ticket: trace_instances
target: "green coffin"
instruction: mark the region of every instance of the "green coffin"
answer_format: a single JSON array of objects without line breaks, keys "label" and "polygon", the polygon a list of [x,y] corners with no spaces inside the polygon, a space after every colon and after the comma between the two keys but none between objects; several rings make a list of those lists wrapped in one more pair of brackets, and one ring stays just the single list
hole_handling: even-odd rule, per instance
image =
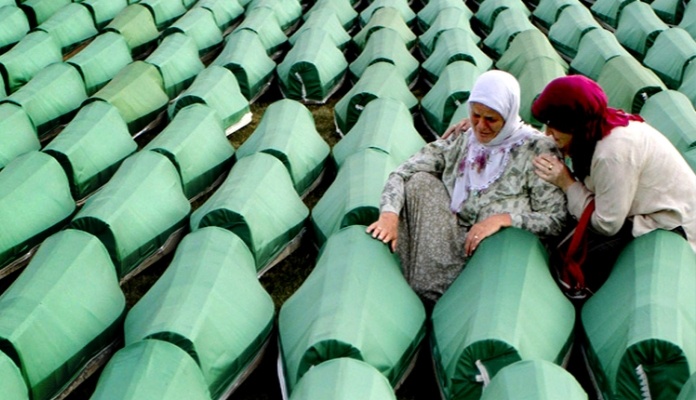
[{"label": "green coffin", "polygon": [[215,110],[203,104],[193,104],[180,110],[169,124],[153,139],[143,149],[153,151],[164,154],[174,165],[181,176],[183,191],[187,198],[191,199],[213,185],[231,167],[235,150],[227,139],[224,129]]},{"label": "green coffin", "polygon": [[109,182],[99,191],[90,197],[71,222],[70,227],[94,234],[104,243],[115,265],[119,278],[123,278],[140,264],[161,248],[173,233],[185,225],[191,207],[182,190],[180,177],[172,164],[165,156],[149,151],[142,151],[126,158]]},{"label": "green coffin", "polygon": [[307,218],[309,211],[295,190],[288,172],[284,165],[275,157],[265,153],[256,153],[239,160],[231,170],[227,178],[211,197],[192,214],[190,224],[192,231],[208,226],[216,226],[228,229],[243,239],[255,257],[257,271],[262,271],[274,260],[301,231]]},{"label": "green coffin", "polygon": [[156,66],[159,72],[162,77],[164,90],[171,100],[189,86],[194,79],[205,67],[199,58],[198,49],[194,40],[190,37],[182,33],[175,33],[166,36],[155,49],[144,61]]},{"label": "green coffin", "polygon": [[187,353],[176,346],[167,342],[153,339],[140,341],[123,348],[116,353],[108,362],[100,376],[95,390],[91,397],[92,400],[111,400],[115,399],[128,400],[153,399],[184,400],[211,400],[210,394],[201,371],[196,363]]},{"label": "green coffin", "polygon": [[372,15],[368,23],[353,36],[353,42],[359,51],[363,50],[370,36],[376,31],[383,28],[390,28],[397,31],[409,50],[415,46],[417,37],[411,30],[406,23],[398,10],[392,7],[384,7],[376,10]]},{"label": "green coffin", "polygon": [[399,166],[399,162],[386,153],[378,150],[368,148],[349,157],[342,164],[335,179],[316,204],[312,210],[311,219],[317,241],[320,247],[335,233],[342,228],[353,225],[368,225],[377,220],[379,216],[379,206],[381,194],[385,183],[390,173]]},{"label": "green coffin", "polygon": [[594,80],[598,79],[604,65],[608,61],[614,57],[619,56],[630,56],[627,50],[623,48],[616,38],[613,33],[605,29],[593,29],[584,34],[579,43],[577,53],[570,64],[570,72],[584,75]]},{"label": "green coffin", "polygon": [[313,13],[323,9],[328,9],[338,18],[344,28],[349,31],[353,28],[355,20],[357,19],[358,15],[357,11],[353,7],[351,0],[316,0],[307,11],[303,13],[303,17],[306,21]]},{"label": "green coffin", "polygon": [[483,41],[484,46],[499,57],[503,55],[516,35],[529,30],[539,30],[536,26],[532,24],[523,11],[518,8],[508,8],[501,11],[491,32]]},{"label": "green coffin", "polygon": [[218,28],[224,31],[240,19],[243,18],[244,9],[238,0],[198,0],[194,6],[194,8],[198,7],[206,9],[212,13]]},{"label": "green coffin", "polygon": [[662,20],[671,25],[675,25],[679,23],[683,17],[685,6],[684,2],[673,0],[656,0],[650,3],[650,4],[653,9],[658,17]]},{"label": "green coffin", "polygon": [[677,400],[688,400],[696,398],[696,374],[693,374],[689,379],[684,385],[681,390]]},{"label": "green coffin", "polygon": [[174,21],[186,13],[187,9],[182,0],[141,0],[137,3],[144,6],[152,13],[156,25],[159,31],[168,26]]},{"label": "green coffin", "polygon": [[39,139],[32,122],[24,109],[16,104],[8,103],[0,103],[0,170],[8,164],[15,158],[23,154],[33,151],[39,150],[41,146]]},{"label": "green coffin", "polygon": [[655,128],[668,138],[681,154],[696,146],[696,132],[693,128],[696,124],[696,112],[688,97],[680,92],[672,90],[664,90],[648,98],[640,112],[645,121]]},{"label": "green coffin", "polygon": [[239,148],[236,154],[238,159],[245,157],[258,152],[264,152],[275,156],[284,164],[288,171],[298,194],[302,195],[306,193],[319,178],[325,167],[325,163],[330,153],[330,147],[319,134],[316,129],[312,113],[302,104],[293,100],[286,99],[274,102],[267,107],[258,125],[252,134]]},{"label": "green coffin", "polygon": [[578,0],[541,0],[533,11],[532,16],[534,21],[540,24],[543,28],[548,29],[556,22],[562,10],[569,6],[581,4]]},{"label": "green coffin", "polygon": [[350,156],[368,149],[373,149],[387,153],[395,160],[397,164],[407,159],[425,145],[425,141],[415,127],[413,117],[405,105],[399,101],[385,98],[375,100],[367,104],[357,122],[349,132],[337,143],[332,148],[333,157],[339,169]]},{"label": "green coffin", "polygon": [[81,3],[89,9],[95,21],[96,27],[100,30],[104,28],[116,15],[126,8],[129,3],[129,0],[82,0]]},{"label": "green coffin", "polygon": [[12,93],[28,82],[39,72],[49,65],[55,63],[61,62],[63,59],[60,46],[48,33],[41,31],[35,31],[29,33],[8,51],[0,55],[0,73],[4,79],[8,94]]},{"label": "green coffin", "polygon": [[432,86],[437,80],[448,64],[457,61],[466,61],[478,66],[481,71],[485,71],[493,67],[493,60],[480,49],[473,37],[468,30],[460,29],[452,29],[444,31],[440,34],[432,53],[422,64],[423,75],[428,83]]},{"label": "green coffin", "polygon": [[656,74],[643,65],[630,55],[614,57],[605,63],[598,77],[597,82],[603,89],[606,93],[608,100],[609,106],[627,111],[633,113],[639,113],[646,99],[658,92],[667,89],[663,82],[658,78]]},{"label": "green coffin", "polygon": [[503,11],[511,9],[519,11],[523,15],[525,19],[531,16],[531,13],[525,4],[520,0],[485,0],[480,3],[474,17],[480,24],[483,29],[490,32],[495,29],[496,21]]},{"label": "green coffin", "polygon": [[230,231],[216,227],[206,227],[189,234],[182,240],[170,265],[154,285],[135,305],[129,312],[124,327],[126,346],[145,339],[156,339],[166,341],[176,345],[189,354],[199,365],[213,398],[220,398],[221,394],[248,369],[251,362],[262,349],[270,334],[274,320],[274,303],[257,278],[253,256],[242,240]]},{"label": "green coffin", "polygon": [[335,11],[330,7],[323,7],[317,9],[311,13],[297,30],[290,36],[288,40],[291,46],[293,46],[301,34],[307,30],[319,30],[332,39],[336,47],[342,50],[346,49],[351,40],[351,37],[341,23]]},{"label": "green coffin", "polygon": [[166,36],[176,33],[181,33],[193,39],[200,56],[210,52],[223,43],[223,35],[222,30],[217,26],[212,12],[207,9],[200,7],[195,7],[190,10],[175,22],[164,30],[163,35]]},{"label": "green coffin", "polygon": [[575,57],[577,53],[580,41],[587,32],[594,29],[602,29],[586,6],[582,4],[575,4],[563,8],[559,15],[557,20],[550,28],[548,32],[549,39],[556,49],[571,59]]},{"label": "green coffin", "polygon": [[365,362],[353,358],[341,357],[322,362],[314,367],[304,375],[291,395],[289,400],[312,400],[321,399],[344,400],[396,400],[394,390],[387,379],[374,367]]},{"label": "green coffin", "polygon": [[607,24],[613,28],[617,27],[619,17],[623,8],[627,5],[637,0],[596,0],[590,7],[591,11],[597,18],[599,20]]},{"label": "green coffin", "polygon": [[530,62],[540,59],[548,59],[560,65],[564,71],[568,71],[568,65],[560,55],[558,54],[549,40],[541,31],[535,30],[518,33],[512,41],[509,47],[496,63],[497,68],[508,72],[516,76],[521,75],[527,67]]},{"label": "green coffin", "polygon": [[696,290],[696,256],[687,242],[680,235],[667,231],[657,230],[634,239],[621,253],[607,281],[584,305],[582,311],[582,323],[587,339],[586,354],[598,390],[607,398],[627,399],[634,398],[645,398],[645,394],[654,399],[675,399],[682,386],[696,370]]},{"label": "green coffin", "polygon": [[136,151],[138,146],[129,133],[126,124],[114,106],[102,101],[93,101],[82,107],[73,120],[45,147],[44,151],[58,160],[68,176],[72,195],[74,199],[82,199],[106,183],[111,177],[124,159]]},{"label": "green coffin", "polygon": [[418,46],[422,54],[426,57],[431,55],[440,35],[447,30],[456,29],[464,31],[470,35],[474,42],[478,44],[482,40],[473,31],[470,24],[471,15],[466,9],[451,8],[439,14],[427,30],[423,34],[419,36],[418,42]]},{"label": "green coffin", "polygon": [[410,8],[408,0],[373,0],[359,12],[359,26],[364,27],[369,21],[375,11],[381,8],[390,7],[399,11],[399,13],[404,21],[409,26],[413,26],[416,16],[415,12]]},{"label": "green coffin", "polygon": [[649,4],[640,1],[636,1],[627,5],[621,11],[617,28],[614,33],[617,39],[622,45],[636,56],[641,61],[648,50],[653,43],[657,35],[662,31],[668,29],[668,25],[659,19]]},{"label": "green coffin", "polygon": [[667,87],[674,89],[678,88],[681,84],[686,66],[696,58],[696,41],[684,30],[677,27],[672,27],[661,32],[656,36],[654,44],[647,51],[643,63],[647,67],[654,71],[661,80],[665,83]]},{"label": "green coffin", "polygon": [[366,362],[381,372],[395,387],[404,376],[425,333],[426,327],[425,310],[420,300],[408,285],[402,274],[397,257],[381,242],[373,239],[365,233],[365,226],[350,226],[334,234],[324,246],[313,270],[297,291],[284,303],[280,311],[278,324],[280,353],[287,387],[292,394],[298,383],[313,367],[333,359],[347,357]]},{"label": "green coffin", "polygon": [[36,26],[41,24],[50,18],[54,14],[72,2],[69,0],[21,0],[17,2],[28,16],[31,26]]},{"label": "green coffin", "polygon": [[59,163],[53,157],[41,152],[33,151],[16,158],[0,171],[0,220],[4,222],[0,226],[0,267],[5,265],[26,253],[48,236],[63,227],[74,212],[76,205],[71,195],[68,180]]},{"label": "green coffin", "polygon": [[84,232],[68,229],[55,234],[44,241],[27,267],[0,298],[0,347],[11,356],[20,367],[33,399],[53,398],[76,376],[89,360],[118,338],[126,305],[114,268],[105,249],[98,239]]},{"label": "green coffin", "polygon": [[560,364],[565,362],[572,344],[575,319],[575,308],[559,289],[549,271],[547,252],[533,233],[516,228],[507,228],[483,241],[458,277],[435,306],[432,317],[433,333],[431,337],[432,351],[440,386],[445,399],[480,399],[485,376],[493,379],[502,368],[520,360],[545,360]]},{"label": "green coffin", "polygon": [[25,13],[19,8],[15,6],[15,2],[12,0],[11,5],[0,5],[0,53],[3,53],[18,42],[28,33],[30,28],[28,20]]},{"label": "green coffin", "polygon": [[456,10],[462,10],[467,16],[468,21],[473,17],[473,13],[465,3],[458,0],[442,0],[440,1],[431,1],[424,5],[422,9],[417,14],[417,25],[422,32],[427,31],[440,14],[452,13],[456,13]]},{"label": "green coffin", "polygon": [[29,400],[29,391],[26,385],[20,370],[13,360],[3,352],[0,352],[0,379],[3,383],[3,396],[9,399],[22,400]]},{"label": "green coffin", "polygon": [[266,52],[269,56],[274,57],[280,53],[287,42],[287,37],[280,25],[280,23],[271,8],[263,7],[259,7],[249,11],[239,25],[235,28],[235,32],[241,30],[249,30],[257,34]]},{"label": "green coffin", "polygon": [[117,75],[117,73],[133,61],[129,48],[123,36],[117,33],[111,32],[104,32],[96,37],[83,49],[68,60],[67,62],[77,68],[83,78],[87,94],[92,95],[104,86]]},{"label": "green coffin", "polygon": [[85,6],[79,3],[71,3],[62,7],[48,19],[35,29],[46,32],[52,36],[61,48],[65,55],[81,43],[97,35],[98,32],[89,9]]},{"label": "green coffin", "polygon": [[520,399],[553,400],[563,399],[568,400],[587,400],[588,396],[576,379],[569,372],[555,364],[544,360],[527,360],[514,363],[500,370],[483,391],[481,400],[507,400]]},{"label": "green coffin", "polygon": [[280,26],[283,31],[289,31],[297,24],[301,17],[302,11],[302,6],[299,0],[252,0],[245,6],[245,13],[248,14],[259,8],[266,8],[272,10]]},{"label": "green coffin", "polygon": [[125,38],[133,56],[137,56],[143,53],[147,48],[152,46],[159,37],[159,32],[152,14],[148,8],[141,4],[130,4],[117,14],[108,24],[103,31],[112,31],[120,34]]},{"label": "green coffin", "polygon": [[384,61],[394,64],[405,78],[406,83],[410,86],[414,85],[419,71],[419,62],[408,49],[398,33],[392,29],[388,28],[384,28],[376,31],[371,35],[365,47],[358,57],[349,65],[350,78],[354,82],[358,81],[366,69],[374,63]]},{"label": "green coffin", "polygon": [[549,82],[556,78],[561,77],[566,75],[566,71],[563,65],[554,60],[542,57],[532,60],[526,63],[522,71],[516,76],[520,84],[520,89],[522,94],[520,105],[520,115],[523,121],[540,128],[544,124],[540,121],[536,121],[531,112],[532,104]]}]

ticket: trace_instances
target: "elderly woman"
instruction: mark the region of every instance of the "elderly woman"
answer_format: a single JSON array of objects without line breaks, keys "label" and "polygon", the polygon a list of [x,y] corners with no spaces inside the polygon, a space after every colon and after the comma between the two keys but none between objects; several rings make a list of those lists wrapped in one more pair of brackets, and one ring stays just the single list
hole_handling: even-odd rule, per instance
[{"label": "elderly woman", "polygon": [[532,162],[534,156],[547,153],[556,154],[557,150],[552,140],[522,122],[518,114],[520,105],[520,88],[515,78],[506,72],[494,70],[483,73],[474,84],[469,99],[471,128],[455,138],[431,142],[390,174],[382,195],[379,219],[366,229],[369,234],[389,245],[400,257],[404,273],[410,285],[422,298],[436,301],[456,278],[473,252],[481,242],[501,229],[510,226],[526,229],[544,238],[557,235],[561,232],[567,214],[563,191],[541,179],[534,172]]},{"label": "elderly woman", "polygon": [[588,228],[585,234],[577,229],[575,235],[587,235],[588,253],[579,257],[587,257],[582,267],[571,275],[578,290],[584,285],[591,292],[597,289],[608,275],[622,247],[631,239],[657,229],[673,230],[685,236],[696,251],[696,176],[674,146],[659,132],[643,121],[641,117],[608,107],[606,95],[599,85],[590,79],[578,74],[554,79],[545,88],[532,106],[533,116],[546,124],[546,134],[551,135],[572,166],[572,172],[561,159],[548,155],[541,155],[534,160],[539,176],[562,189],[566,193],[570,213],[581,221],[584,213]]}]

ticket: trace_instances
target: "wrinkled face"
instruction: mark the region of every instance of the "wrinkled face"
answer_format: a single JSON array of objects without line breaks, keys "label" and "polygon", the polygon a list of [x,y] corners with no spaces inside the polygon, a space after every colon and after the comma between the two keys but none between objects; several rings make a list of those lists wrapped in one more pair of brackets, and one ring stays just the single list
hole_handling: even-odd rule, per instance
[{"label": "wrinkled face", "polygon": [[472,102],[470,119],[474,133],[479,142],[484,144],[489,142],[495,138],[502,129],[505,122],[502,116],[496,111],[480,103]]},{"label": "wrinkled face", "polygon": [[567,133],[546,125],[545,134],[553,138],[556,144],[559,149],[564,155],[568,155],[570,150],[570,146],[573,138],[572,134]]}]

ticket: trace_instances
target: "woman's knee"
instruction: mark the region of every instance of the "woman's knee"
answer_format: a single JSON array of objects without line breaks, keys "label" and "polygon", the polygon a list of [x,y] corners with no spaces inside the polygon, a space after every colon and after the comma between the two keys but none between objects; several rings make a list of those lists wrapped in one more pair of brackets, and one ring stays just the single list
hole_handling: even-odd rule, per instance
[{"label": "woman's knee", "polygon": [[444,190],[444,185],[441,179],[427,172],[418,172],[413,174],[406,183],[405,190],[412,192],[419,192],[437,190]]}]

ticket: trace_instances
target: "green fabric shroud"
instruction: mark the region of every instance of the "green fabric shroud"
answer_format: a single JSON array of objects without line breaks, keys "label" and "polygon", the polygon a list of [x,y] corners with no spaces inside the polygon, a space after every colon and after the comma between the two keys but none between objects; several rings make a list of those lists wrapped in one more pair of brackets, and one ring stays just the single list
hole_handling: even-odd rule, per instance
[{"label": "green fabric shroud", "polygon": [[31,121],[25,110],[21,107],[15,104],[9,103],[0,103],[0,144],[0,170],[8,164],[15,158],[23,154],[33,151],[39,150],[41,146],[37,134]]},{"label": "green fabric shroud", "polygon": [[569,6],[580,4],[579,0],[541,0],[532,13],[533,19],[546,29],[549,29],[557,20],[563,9]]},{"label": "green fabric shroud", "polygon": [[50,64],[61,62],[63,59],[60,46],[51,35],[42,31],[35,31],[29,33],[8,51],[0,55],[0,73],[4,79],[8,94],[12,93],[28,82],[39,72]]},{"label": "green fabric shroud", "polygon": [[238,160],[223,183],[209,199],[192,214],[190,225],[192,231],[208,226],[217,226],[230,230],[241,238],[251,250],[255,259],[257,271],[261,271],[274,260],[301,231],[308,216],[309,211],[295,190],[286,168],[277,158],[265,153],[256,153]]},{"label": "green fabric shroud", "polygon": [[346,49],[351,40],[351,37],[341,23],[335,11],[329,7],[324,7],[318,9],[311,13],[298,29],[287,39],[292,47],[302,33],[307,30],[322,30],[323,34],[329,36],[333,41],[336,47],[342,50]]},{"label": "green fabric shroud", "polygon": [[520,33],[531,30],[538,30],[526,16],[523,11],[521,11],[517,8],[509,8],[501,11],[491,32],[483,41],[484,46],[488,48],[499,57],[505,53],[514,37]]},{"label": "green fabric shroud", "polygon": [[392,7],[383,7],[374,11],[368,23],[357,33],[353,37],[353,43],[360,52],[364,49],[371,35],[376,31],[383,28],[390,28],[398,32],[406,46],[410,50],[414,47],[417,41],[417,36],[411,30],[406,23],[398,10]]},{"label": "green fabric shroud", "polygon": [[377,62],[368,67],[362,75],[360,79],[336,104],[334,110],[335,123],[338,131],[342,133],[348,132],[357,121],[365,106],[371,101],[377,98],[387,98],[402,101],[413,114],[418,106],[418,100],[410,91],[403,76],[395,65],[387,62]]},{"label": "green fabric shroud", "polygon": [[298,383],[289,400],[312,400],[321,399],[344,400],[397,400],[394,391],[387,379],[374,367],[365,362],[350,358],[342,357],[329,360],[317,365],[309,371],[305,375]]},{"label": "green fabric shroud", "polygon": [[522,94],[520,105],[520,117],[526,122],[539,128],[543,125],[543,121],[537,121],[533,116],[531,112],[532,104],[550,81],[566,75],[566,68],[555,60],[543,57],[528,61],[525,65],[522,71],[516,76],[520,84],[520,89]]},{"label": "green fabric shroud", "polygon": [[480,43],[480,39],[473,31],[470,24],[470,14],[464,10],[456,8],[452,8],[440,13],[427,30],[423,34],[419,36],[418,42],[418,46],[421,52],[426,58],[431,55],[441,34],[447,30],[456,29],[464,31],[468,33],[476,44]]},{"label": "green fabric shroud", "polygon": [[461,10],[469,21],[473,17],[473,13],[464,2],[457,0],[442,0],[440,1],[429,1],[417,14],[417,25],[420,29],[423,32],[427,31],[433,23],[442,13],[458,13],[454,10]]},{"label": "green fabric shroud", "polygon": [[599,20],[604,22],[611,27],[616,28],[618,24],[619,17],[624,7],[632,3],[637,0],[598,0],[591,5],[590,10]]},{"label": "green fabric shroud", "polygon": [[485,0],[480,3],[479,7],[474,16],[481,24],[483,29],[490,32],[495,29],[498,17],[506,10],[511,9],[519,11],[523,15],[522,19],[525,19],[531,16],[531,13],[524,3],[520,0]]},{"label": "green fabric shroud", "polygon": [[684,30],[677,27],[673,27],[660,32],[657,36],[653,45],[649,48],[642,64],[654,71],[657,75],[669,88],[674,89],[678,88],[681,84],[686,66],[696,58],[696,41]]},{"label": "green fabric shroud", "polygon": [[187,10],[182,0],[140,0],[138,3],[148,8],[152,14],[156,25],[159,31],[168,26],[175,20],[185,14]]},{"label": "green fabric shroud", "polygon": [[187,198],[191,199],[213,185],[218,178],[228,171],[232,164],[235,150],[227,139],[224,129],[215,110],[203,104],[193,104],[180,110],[164,130],[146,145],[144,149],[158,152],[166,156],[175,166],[181,177],[183,190]]},{"label": "green fabric shroud", "polygon": [[41,152],[33,151],[16,158],[0,171],[0,220],[4,221],[0,228],[0,266],[5,265],[27,252],[45,238],[65,225],[75,209],[75,203],[70,194],[69,183],[64,171],[56,160]]},{"label": "green fabric shroud", "polygon": [[407,108],[402,102],[386,98],[378,98],[366,105],[358,121],[351,129],[332,149],[333,157],[339,169],[350,156],[369,148],[387,153],[398,164],[404,161],[425,145],[425,141],[414,125],[413,117]]},{"label": "green fabric shroud", "polygon": [[226,29],[243,17],[244,9],[238,0],[198,0],[194,6],[194,8],[200,7],[208,10],[212,13],[218,28],[224,31]]},{"label": "green fabric shroud", "polygon": [[3,53],[23,38],[28,33],[30,28],[28,20],[25,13],[18,7],[16,7],[14,1],[12,1],[12,5],[4,5],[0,6],[0,53]]},{"label": "green fabric shroud", "polygon": [[95,94],[91,96],[91,100],[96,99],[107,101],[117,108],[128,125],[129,131],[134,134],[142,130],[162,113],[170,100],[164,90],[163,79],[154,65],[141,61],[135,61],[119,71],[114,78]]},{"label": "green fabric shroud", "polygon": [[696,132],[693,128],[696,124],[696,112],[688,97],[682,93],[674,90],[665,90],[654,95],[648,98],[640,112],[645,121],[666,136],[679,152],[683,153],[696,146]]},{"label": "green fabric shroud", "polygon": [[66,62],[78,69],[84,81],[87,94],[92,95],[104,86],[117,75],[117,73],[133,61],[129,48],[123,36],[117,33],[111,32],[104,32],[95,38],[84,48]]},{"label": "green fabric shroud", "polygon": [[493,65],[493,60],[480,49],[475,39],[468,30],[462,29],[450,29],[442,32],[439,36],[433,51],[422,64],[423,75],[428,83],[432,86],[437,80],[448,64],[455,61],[467,61],[479,67],[482,72],[491,69]]},{"label": "green fabric shroud", "polygon": [[618,41],[641,61],[659,33],[669,28],[662,20],[661,21],[652,9],[649,4],[639,1],[635,1],[622,9],[616,31],[614,33]]},{"label": "green fabric shroud", "polygon": [[688,400],[696,398],[696,374],[695,372],[683,386],[677,399],[678,400]]},{"label": "green fabric shroud", "polygon": [[84,232],[68,229],[59,232],[44,241],[25,270],[0,298],[0,347],[11,356],[20,367],[33,399],[53,398],[76,376],[89,360],[119,337],[126,306],[125,297],[119,286],[115,271],[108,254],[97,238]]},{"label": "green fabric shroud", "polygon": [[684,14],[678,25],[678,27],[685,29],[694,38],[693,34],[696,33],[696,3],[692,4],[688,2],[685,8]]},{"label": "green fabric shroud", "polygon": [[468,118],[469,116],[469,107],[468,102],[464,104],[460,105],[455,111],[451,119],[449,124],[450,126],[455,124],[462,120],[464,118]]},{"label": "green fabric shroud", "polygon": [[483,391],[481,400],[508,400],[521,399],[554,400],[562,399],[571,400],[588,400],[588,395],[573,376],[563,368],[548,361],[542,360],[527,360],[514,363],[500,370]]},{"label": "green fabric shroud", "polygon": [[571,62],[569,71],[572,73],[580,73],[594,80],[597,80],[605,63],[616,56],[630,56],[627,50],[622,47],[612,32],[604,29],[592,29],[582,36],[578,48],[577,53]]},{"label": "green fabric shroud", "polygon": [[532,30],[519,33],[511,42],[509,47],[496,63],[497,68],[508,72],[516,76],[521,75],[532,61],[542,59],[547,59],[561,66],[565,73],[568,69],[568,65],[564,60],[556,51],[549,40],[541,31],[535,30]]},{"label": "green fabric shroud", "polygon": [[38,135],[42,136],[59,125],[68,122],[87,97],[85,86],[78,70],[70,64],[60,62],[49,65],[36,74],[28,83],[2,101],[10,102],[22,106],[36,128]]},{"label": "green fabric shroud", "polygon": [[321,251],[315,267],[300,287],[283,305],[279,314],[279,343],[286,383],[291,394],[311,368],[337,358],[347,357],[366,362],[381,372],[393,387],[402,379],[426,331],[426,315],[422,303],[403,277],[397,257],[382,243],[365,234],[365,226],[351,226],[338,232],[331,237]]},{"label": "green fabric shroud", "polygon": [[285,99],[274,102],[267,107],[258,125],[252,134],[239,148],[237,152],[237,158],[242,158],[258,152],[264,152],[275,156],[284,164],[288,171],[298,194],[303,195],[310,189],[320,176],[324,169],[326,161],[330,153],[330,147],[320,135],[316,129],[312,113],[302,104],[293,100]]},{"label": "green fabric shroud", "polygon": [[129,312],[124,326],[126,346],[144,339],[159,339],[175,344],[190,355],[200,366],[213,398],[218,398],[248,367],[268,339],[274,323],[274,303],[257,278],[253,256],[243,241],[234,233],[219,227],[206,227],[189,234],[182,240],[171,263],[163,275]]},{"label": "green fabric shroud", "polygon": [[60,9],[47,20],[38,26],[36,29],[49,33],[56,41],[61,48],[64,54],[69,52],[82,42],[96,36],[98,32],[91,14],[87,7],[79,3],[70,3]]},{"label": "green fabric shroud", "polygon": [[258,7],[248,12],[242,22],[235,28],[235,32],[241,30],[249,30],[257,34],[267,54],[272,57],[277,56],[281,51],[287,42],[287,36],[283,31],[277,18],[274,13],[273,9],[265,7]]},{"label": "green fabric shroud", "polygon": [[303,13],[303,19],[308,20],[311,16],[311,15],[320,10],[328,9],[338,18],[344,28],[348,31],[354,26],[354,23],[358,16],[357,12],[353,7],[350,0],[316,0],[307,11]]},{"label": "green fabric shroud", "polygon": [[22,0],[17,3],[21,4],[22,8],[29,18],[31,26],[35,26],[40,25],[61,9],[72,2],[69,0]]},{"label": "green fabric shroud", "polygon": [[141,4],[130,4],[115,16],[104,29],[104,31],[112,31],[120,34],[125,38],[133,56],[137,56],[143,53],[149,47],[155,43],[159,36],[159,32],[152,14],[147,7]]},{"label": "green fabric shroud", "polygon": [[250,30],[239,30],[227,36],[223,50],[211,64],[227,68],[235,75],[241,92],[249,102],[252,102],[265,92],[268,88],[274,75],[276,64],[268,55],[258,35]]},{"label": "green fabric shroud", "polygon": [[96,27],[100,30],[104,27],[129,4],[129,0],[82,0],[81,4],[87,7],[90,11],[95,21]]},{"label": "green fabric shroud", "polygon": [[117,398],[123,400],[132,400],[165,398],[169,400],[211,400],[210,394],[200,369],[196,363],[187,353],[176,346],[164,341],[151,339],[140,341],[127,346],[116,352],[106,365],[100,376],[91,400],[111,400]]},{"label": "green fabric shroud", "polygon": [[230,70],[216,65],[212,65],[200,72],[190,86],[169,106],[168,113],[171,120],[181,109],[189,105],[198,103],[206,105],[216,111],[222,125],[225,130],[245,125],[249,122],[251,113],[248,100],[242,94],[235,76]]},{"label": "green fabric shroud", "polygon": [[194,40],[190,37],[182,33],[175,33],[166,36],[153,52],[144,61],[156,66],[162,77],[164,90],[171,99],[175,98],[182,91],[189,86],[194,79],[205,67],[199,58],[198,49]]},{"label": "green fabric shroud", "polygon": [[211,51],[223,43],[223,33],[216,23],[213,15],[209,10],[199,7],[195,7],[190,10],[174,23],[164,30],[163,35],[166,36],[178,32],[192,38],[198,50],[199,55],[203,55]]},{"label": "green fabric shroud", "polygon": [[440,386],[445,399],[478,399],[481,395],[484,376],[492,378],[504,367],[520,360],[546,360],[560,364],[568,354],[572,343],[575,314],[574,307],[562,293],[549,272],[547,252],[534,234],[518,228],[506,228],[483,241],[458,277],[438,302],[433,311],[432,351]]},{"label": "green fabric shroud", "polygon": [[675,0],[656,0],[650,3],[651,7],[659,18],[669,25],[673,26],[679,23],[683,17],[685,6],[683,2]]},{"label": "green fabric shroud", "polygon": [[676,233],[661,230],[657,230],[636,238],[622,251],[607,281],[584,305],[582,311],[582,323],[587,339],[586,355],[597,385],[606,398],[645,398],[643,393],[649,393],[650,398],[658,400],[676,399],[681,387],[696,370],[696,293],[693,289],[696,284],[696,256],[686,240]]},{"label": "green fabric shroud", "polygon": [[654,94],[667,89],[665,85],[653,71],[642,65],[632,55],[614,57],[605,63],[598,77],[597,82],[604,90],[606,93],[610,107],[619,108],[631,113],[639,113],[645,102],[645,100]]},{"label": "green fabric shroud", "polygon": [[182,191],[180,177],[172,164],[165,156],[149,151],[142,151],[126,158],[109,182],[99,191],[90,197],[71,222],[70,226],[93,234],[104,243],[115,265],[119,278],[123,278],[132,270],[162,247],[170,236],[185,225],[191,207]]},{"label": "green fabric shroud", "polygon": [[353,225],[368,225],[379,218],[379,204],[382,191],[388,176],[400,163],[387,153],[369,148],[351,155],[344,161],[333,182],[316,204],[312,210],[311,219],[317,242],[321,246],[334,234],[342,228]]},{"label": "green fabric shroud", "polygon": [[3,383],[3,396],[9,399],[22,400],[29,400],[29,391],[22,376],[21,372],[18,367],[12,359],[4,353],[0,351],[0,379]]},{"label": "green fabric shroud", "polygon": [[416,14],[410,7],[407,0],[374,0],[367,5],[359,14],[359,23],[361,27],[366,26],[375,11],[381,8],[390,7],[399,11],[399,13],[404,21],[408,26],[412,26],[415,22]]},{"label": "green fabric shroud", "polygon": [[302,6],[299,0],[251,0],[245,8],[246,9],[245,13],[248,14],[254,10],[260,8],[267,8],[272,10],[277,19],[280,26],[283,31],[287,31],[297,24],[301,17],[302,11]]},{"label": "green fabric shroud", "polygon": [[548,35],[550,41],[559,51],[571,59],[576,56],[580,41],[583,35],[589,31],[595,29],[601,29],[601,27],[595,19],[587,7],[581,4],[566,6],[560,13],[556,22],[550,28]]},{"label": "green fabric shroud", "polygon": [[405,44],[397,32],[389,28],[384,28],[375,31],[370,37],[365,47],[358,57],[349,66],[350,77],[353,82],[357,82],[366,69],[374,63],[383,61],[394,64],[405,78],[406,83],[410,86],[414,85],[419,71],[419,62],[409,51]]},{"label": "green fabric shroud", "polygon": [[126,124],[114,106],[102,101],[93,101],[82,107],[76,116],[43,150],[58,160],[69,178],[72,197],[77,200],[82,199],[102,186],[111,178],[122,161],[137,150],[138,146],[129,133]]},{"label": "green fabric shroud", "polygon": [[442,135],[449,126],[449,122],[457,108],[462,104],[466,103],[469,97],[471,89],[478,76],[483,72],[475,65],[465,61],[455,61],[447,66],[435,84],[425,95],[421,100],[421,114],[428,128],[438,136]]},{"label": "green fabric shroud", "polygon": [[280,87],[284,97],[309,103],[318,104],[324,104],[328,99],[340,86],[345,76],[348,65],[344,55],[331,38],[322,30],[316,29],[304,30],[277,68]]}]

